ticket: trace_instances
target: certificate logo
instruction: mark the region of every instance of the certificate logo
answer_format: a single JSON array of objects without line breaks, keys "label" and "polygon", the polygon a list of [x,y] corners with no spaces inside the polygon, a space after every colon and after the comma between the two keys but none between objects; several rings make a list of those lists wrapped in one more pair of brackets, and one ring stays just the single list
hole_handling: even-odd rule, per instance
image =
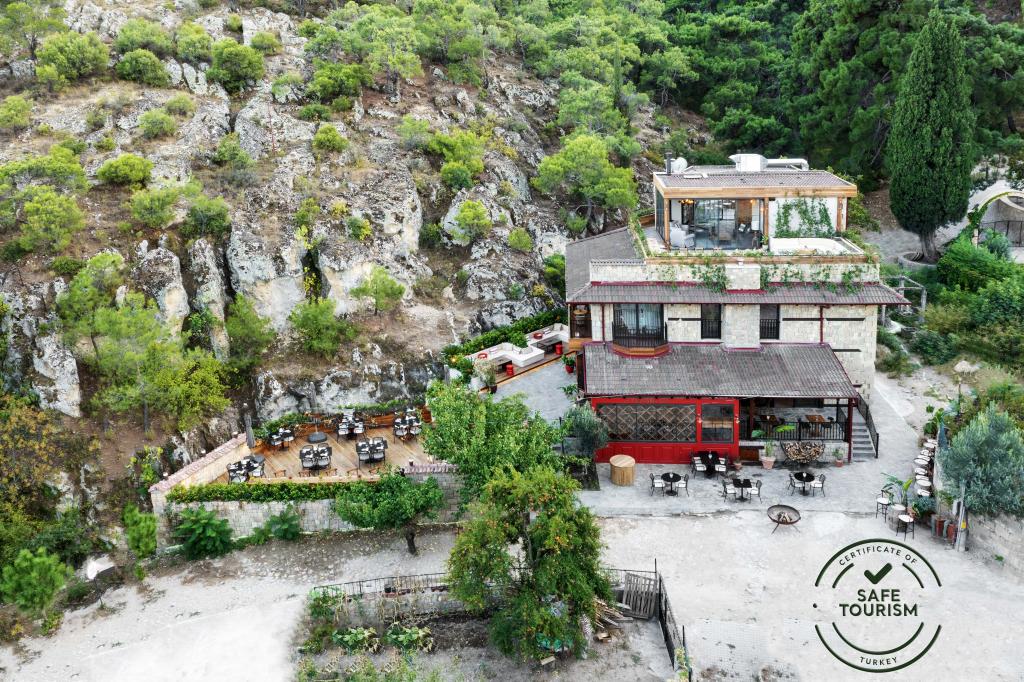
[{"label": "certificate logo", "polygon": [[873,673],[893,672],[912,665],[927,653],[940,635],[941,625],[934,621],[930,605],[937,604],[941,582],[933,567],[918,551],[903,543],[882,539],[870,539],[853,543],[836,552],[824,565],[815,582],[814,607],[821,617],[814,627],[821,642],[836,659],[857,670]]}]

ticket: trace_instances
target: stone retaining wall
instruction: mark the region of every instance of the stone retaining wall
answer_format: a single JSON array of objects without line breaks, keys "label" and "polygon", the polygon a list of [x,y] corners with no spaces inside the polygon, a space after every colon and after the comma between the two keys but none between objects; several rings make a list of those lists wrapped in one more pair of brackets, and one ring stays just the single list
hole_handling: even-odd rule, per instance
[{"label": "stone retaining wall", "polygon": [[[236,538],[251,535],[256,528],[265,524],[271,516],[280,514],[289,504],[293,504],[300,517],[302,531],[310,533],[324,531],[342,532],[356,530],[353,526],[343,521],[333,510],[333,499],[291,503],[281,502],[221,501],[182,503],[168,502],[162,494],[158,499],[154,495],[154,509],[157,519],[158,545],[163,548],[173,544],[171,523],[185,509],[202,507],[214,511],[219,517],[227,520]],[[432,477],[437,480],[445,496],[445,504],[434,519],[427,520],[428,523],[448,523],[455,520],[458,508],[460,486],[453,467],[448,464],[406,468],[406,476],[420,482]],[[269,483],[245,485],[274,485]]]},{"label": "stone retaining wall", "polygon": [[993,560],[997,556],[1002,557],[1001,563],[1019,575],[1024,576],[1024,519],[1003,515],[992,517],[971,514],[968,523],[969,532],[967,545],[970,551],[981,555],[988,560]]}]

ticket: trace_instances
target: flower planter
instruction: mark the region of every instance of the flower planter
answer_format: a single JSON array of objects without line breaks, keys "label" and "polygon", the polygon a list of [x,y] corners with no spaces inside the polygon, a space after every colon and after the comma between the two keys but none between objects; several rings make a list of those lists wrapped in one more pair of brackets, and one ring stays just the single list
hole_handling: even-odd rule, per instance
[{"label": "flower planter", "polygon": [[487,387],[490,394],[494,394],[496,393],[498,388],[497,385],[490,385]]},{"label": "flower planter", "polygon": [[565,367],[567,374],[573,374],[575,369],[575,365],[571,364],[566,364]]},{"label": "flower planter", "polygon": [[763,468],[768,470],[772,469],[776,460],[775,458],[763,458],[760,460]]},{"label": "flower planter", "polygon": [[841,468],[844,464],[844,461],[840,459],[841,460],[834,460],[835,465],[837,468]]}]

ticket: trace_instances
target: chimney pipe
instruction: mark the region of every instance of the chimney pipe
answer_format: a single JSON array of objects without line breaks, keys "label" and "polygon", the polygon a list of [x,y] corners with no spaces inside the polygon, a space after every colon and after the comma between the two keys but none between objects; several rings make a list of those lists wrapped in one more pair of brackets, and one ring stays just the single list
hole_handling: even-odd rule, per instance
[{"label": "chimney pipe", "polygon": [[670,156],[665,156],[665,175],[671,175],[671,169],[672,159]]}]

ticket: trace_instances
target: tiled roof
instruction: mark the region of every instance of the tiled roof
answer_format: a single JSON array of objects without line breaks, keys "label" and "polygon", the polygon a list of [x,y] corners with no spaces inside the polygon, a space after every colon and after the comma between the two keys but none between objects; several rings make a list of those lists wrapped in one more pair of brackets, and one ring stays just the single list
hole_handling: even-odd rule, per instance
[{"label": "tiled roof", "polygon": [[665,354],[653,357],[620,355],[609,344],[593,343],[584,346],[585,394],[590,395],[643,395],[713,397],[774,397],[855,398],[859,395],[829,345],[805,344],[765,344],[758,350],[727,350],[719,344],[671,344]]},{"label": "tiled roof", "polygon": [[679,303],[774,304],[851,305],[907,305],[909,301],[892,289],[882,283],[864,283],[851,292],[839,284],[834,291],[811,284],[774,285],[763,291],[714,291],[702,285],[697,285],[654,282],[650,283],[601,284],[588,284],[569,297],[569,303]]},{"label": "tiled roof", "polygon": [[746,187],[819,188],[843,187],[850,188],[852,184],[827,171],[821,170],[769,170],[757,172],[737,172],[734,166],[691,166],[684,173],[670,174],[656,174],[664,186],[673,188]]},{"label": "tiled roof", "polygon": [[632,236],[626,227],[595,236],[574,241],[566,245],[566,292],[570,294],[577,291],[589,282],[589,265],[592,260],[627,258],[638,258]]}]

